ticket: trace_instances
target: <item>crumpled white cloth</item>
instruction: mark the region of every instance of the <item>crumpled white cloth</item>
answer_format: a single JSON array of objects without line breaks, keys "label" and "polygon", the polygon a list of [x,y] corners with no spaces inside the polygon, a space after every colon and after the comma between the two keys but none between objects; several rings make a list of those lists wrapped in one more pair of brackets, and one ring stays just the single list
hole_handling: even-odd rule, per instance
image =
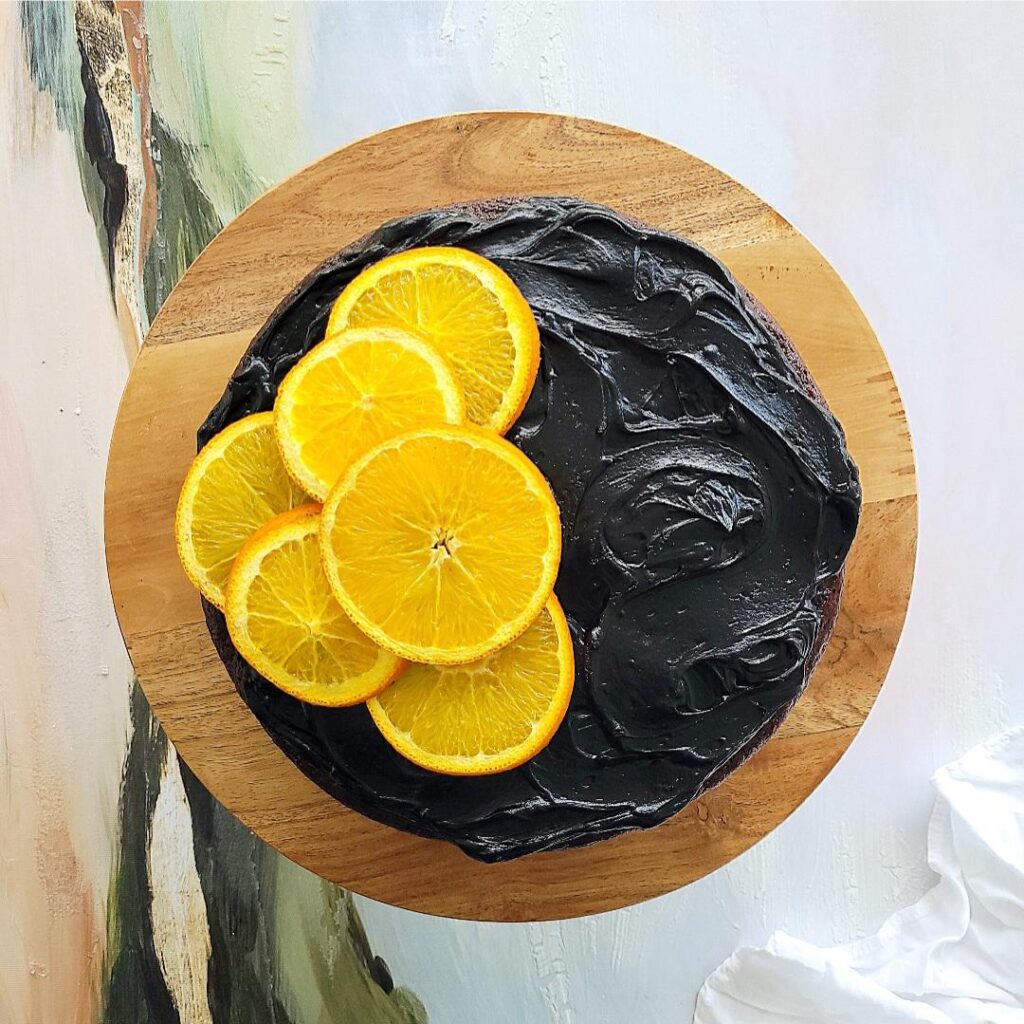
[{"label": "crumpled white cloth", "polygon": [[906,1024],[1024,1024],[1024,728],[1018,728],[982,745],[937,771],[932,781],[938,795],[928,832],[928,860],[940,882],[914,905],[894,915],[871,937],[840,947],[823,949],[781,933],[774,934],[764,949],[741,948],[708,978],[698,997],[693,1024]]}]

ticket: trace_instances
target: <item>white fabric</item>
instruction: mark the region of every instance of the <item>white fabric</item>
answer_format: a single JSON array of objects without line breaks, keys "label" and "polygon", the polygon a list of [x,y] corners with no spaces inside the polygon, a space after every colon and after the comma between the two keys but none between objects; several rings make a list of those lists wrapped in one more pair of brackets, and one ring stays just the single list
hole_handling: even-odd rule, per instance
[{"label": "white fabric", "polygon": [[1024,1024],[1024,729],[1014,729],[938,770],[932,780],[938,795],[928,832],[928,861],[940,880],[918,903],[892,916],[874,936],[845,946],[822,949],[777,932],[763,949],[741,948],[710,976],[699,995],[693,1024],[905,1024]]}]

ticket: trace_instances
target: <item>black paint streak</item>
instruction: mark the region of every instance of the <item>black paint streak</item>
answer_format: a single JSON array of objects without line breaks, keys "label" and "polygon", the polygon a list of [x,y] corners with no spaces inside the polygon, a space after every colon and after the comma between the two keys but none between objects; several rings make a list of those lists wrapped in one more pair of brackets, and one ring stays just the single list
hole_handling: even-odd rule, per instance
[{"label": "black paint streak", "polygon": [[85,97],[83,116],[83,139],[85,148],[103,186],[103,207],[102,216],[106,239],[108,274],[113,292],[114,280],[116,239],[123,216],[127,198],[127,168],[116,160],[110,117],[101,99],[87,45],[80,31],[77,36],[81,62],[81,76]]}]

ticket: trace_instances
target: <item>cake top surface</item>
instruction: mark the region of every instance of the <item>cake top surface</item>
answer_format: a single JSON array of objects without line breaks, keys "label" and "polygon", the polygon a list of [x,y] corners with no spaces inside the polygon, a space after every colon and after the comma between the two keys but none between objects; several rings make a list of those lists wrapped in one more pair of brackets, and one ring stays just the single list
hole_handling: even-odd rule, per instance
[{"label": "cake top surface", "polygon": [[563,560],[556,590],[570,622],[578,672],[570,712],[550,746],[520,769],[490,777],[455,779],[431,774],[403,760],[381,739],[364,708],[324,709],[301,704],[262,681],[233,651],[217,612],[207,609],[214,640],[242,696],[280,747],[325,789],[359,811],[392,825],[456,843],[472,856],[491,861],[590,841],[665,820],[763,741],[801,691],[831,623],[829,610],[861,508],[859,481],[840,430],[779,331],[715,259],[692,243],[633,223],[604,207],[574,199],[537,198],[430,211],[392,222],[320,267],[280,306],[254,341],[200,433],[201,442],[244,414],[269,408],[285,372],[320,339],[334,298],[360,270],[384,256],[413,246],[454,244],[473,250],[501,265],[527,297],[541,329],[543,363],[529,403],[507,436],[539,466],[552,485],[563,519]]}]

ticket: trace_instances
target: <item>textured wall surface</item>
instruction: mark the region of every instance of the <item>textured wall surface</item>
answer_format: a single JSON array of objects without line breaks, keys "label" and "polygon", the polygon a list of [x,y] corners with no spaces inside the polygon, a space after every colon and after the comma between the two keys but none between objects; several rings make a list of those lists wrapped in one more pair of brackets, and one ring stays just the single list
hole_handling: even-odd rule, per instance
[{"label": "textured wall surface", "polygon": [[[775,927],[821,943],[856,936],[929,886],[923,844],[932,769],[1000,727],[1024,721],[1024,687],[1017,676],[1024,556],[1017,522],[1024,499],[1020,437],[1024,346],[1018,312],[1024,250],[1021,7],[423,4],[400,5],[166,4],[127,2],[0,6],[0,609],[0,1020],[5,1024],[433,1021],[437,1024],[666,1024],[688,1020],[703,977],[739,944],[762,942]],[[539,925],[479,925],[422,917],[352,897],[279,858],[234,822],[176,761],[134,684],[107,595],[101,541],[104,456],[121,386],[147,325],[174,282],[218,228],[273,183],[322,153],[397,122],[473,108],[543,109],[601,118],[661,137],[711,161],[764,197],[813,241],[846,279],[885,345],[903,393],[917,447],[921,512],[918,574],[904,637],[881,699],[845,758],[798,813],[750,852],[702,882],[643,906],[594,918]]]}]

